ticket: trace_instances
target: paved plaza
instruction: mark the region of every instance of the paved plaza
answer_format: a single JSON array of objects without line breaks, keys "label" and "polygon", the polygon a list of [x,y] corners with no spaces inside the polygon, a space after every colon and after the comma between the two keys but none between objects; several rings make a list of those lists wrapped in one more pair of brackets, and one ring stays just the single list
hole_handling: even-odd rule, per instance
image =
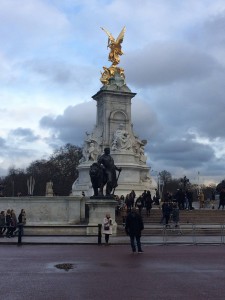
[{"label": "paved plaza", "polygon": [[[112,245],[108,246],[88,245],[24,245],[20,246],[4,244],[0,248],[0,274],[1,300],[44,300],[105,299],[109,300],[114,299],[165,299],[169,300],[182,299],[205,299],[224,299],[225,289],[225,245],[143,245],[144,254],[132,254],[129,245]],[[55,267],[59,264],[71,264],[74,268],[67,271]]]}]

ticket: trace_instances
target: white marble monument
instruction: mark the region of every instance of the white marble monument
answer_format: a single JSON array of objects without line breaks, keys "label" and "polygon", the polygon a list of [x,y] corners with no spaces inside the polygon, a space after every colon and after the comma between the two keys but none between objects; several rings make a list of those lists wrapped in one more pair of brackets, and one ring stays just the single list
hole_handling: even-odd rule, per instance
[{"label": "white marble monument", "polygon": [[121,48],[125,29],[124,27],[116,41],[109,32],[103,29],[107,34],[109,38],[109,42],[108,46],[111,50],[109,56],[109,60],[113,62],[109,68],[103,67],[104,71],[100,80],[103,84],[99,91],[92,97],[96,102],[97,109],[96,124],[92,132],[86,134],[84,141],[83,156],[78,167],[79,173],[79,178],[73,183],[72,192],[73,195],[81,195],[82,191],[85,191],[86,196],[93,196],[93,191],[89,174],[89,170],[92,163],[97,161],[98,157],[102,154],[105,147],[110,147],[112,156],[117,167],[122,167],[122,171],[120,175],[115,193],[117,195],[125,195],[134,190],[138,196],[145,190],[150,190],[153,192],[156,187],[156,182],[150,177],[150,168],[146,164],[147,158],[145,154],[145,147],[147,140],[139,138],[134,132],[133,129],[131,114],[131,100],[136,94],[131,91],[125,82],[124,70],[118,67],[119,60],[119,56],[123,54]]}]

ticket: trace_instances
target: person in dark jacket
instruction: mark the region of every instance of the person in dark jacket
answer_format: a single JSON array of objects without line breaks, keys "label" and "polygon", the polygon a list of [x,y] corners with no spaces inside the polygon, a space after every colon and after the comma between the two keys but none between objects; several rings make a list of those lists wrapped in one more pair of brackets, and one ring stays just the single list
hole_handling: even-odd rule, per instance
[{"label": "person in dark jacket", "polygon": [[153,200],[152,200],[150,191],[148,190],[147,192],[145,201],[146,213],[147,216],[150,216],[150,214],[152,207]]},{"label": "person in dark jacket", "polygon": [[[20,225],[22,225],[20,228],[22,237],[24,234],[24,225],[26,225],[26,213],[24,209],[21,209],[21,211],[18,217],[18,221]],[[19,228],[14,232],[14,236],[15,235],[19,232]]]},{"label": "person in dark jacket", "polygon": [[5,215],[5,211],[1,211],[0,216],[0,237],[3,237],[3,235],[6,230],[6,224]]},{"label": "person in dark jacket", "polygon": [[11,222],[12,224],[11,210],[9,209],[7,209],[6,214],[6,226],[7,228],[6,237],[9,238],[11,237]]},{"label": "person in dark jacket", "polygon": [[165,201],[162,206],[163,219],[165,219],[165,223],[166,227],[170,227],[168,223],[169,223],[170,217],[172,210],[172,204],[171,202],[167,202]]},{"label": "person in dark jacket", "polygon": [[[126,219],[125,230],[128,236],[129,234],[130,238],[130,242],[133,253],[137,252],[136,251],[136,247],[137,246],[138,253],[142,253],[143,251],[141,245],[141,233],[144,228],[144,226],[142,218],[138,213],[136,210],[136,208],[132,208],[131,212],[128,215]],[[136,245],[135,244],[135,239],[136,241]]]},{"label": "person in dark jacket", "polygon": [[224,209],[225,203],[225,189],[224,188],[220,191],[219,198],[219,204],[218,208],[219,210],[222,205],[222,209]]}]

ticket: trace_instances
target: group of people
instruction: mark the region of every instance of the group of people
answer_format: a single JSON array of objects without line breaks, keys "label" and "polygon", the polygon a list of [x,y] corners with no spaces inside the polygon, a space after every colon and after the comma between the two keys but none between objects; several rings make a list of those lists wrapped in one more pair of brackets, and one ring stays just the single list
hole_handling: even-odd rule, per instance
[{"label": "group of people", "polygon": [[146,211],[146,216],[150,216],[151,209],[153,204],[158,205],[160,200],[159,194],[157,190],[156,189],[156,194],[152,197],[151,192],[148,190],[144,190],[144,191],[141,195],[136,198],[136,194],[134,190],[132,190],[129,194],[127,194],[125,198],[122,194],[120,197],[116,196],[116,199],[118,203],[116,210],[116,214],[119,215],[119,214],[124,218],[126,214],[127,213],[131,212],[132,208],[134,207],[138,209],[141,215],[144,207]]},{"label": "group of people", "polygon": [[173,194],[167,191],[163,196],[163,200],[167,202],[176,202],[180,210],[185,210],[185,209],[189,210],[193,210],[193,205],[192,207],[193,199],[193,193],[189,189],[185,191],[183,189],[179,189]]},{"label": "group of people", "polygon": [[[2,237],[6,236],[8,238],[15,237],[18,232],[17,224],[25,225],[26,223],[26,214],[24,209],[21,209],[21,211],[18,217],[18,219],[15,212],[13,209],[7,209],[5,213],[4,209],[0,214],[0,237]],[[23,236],[23,226],[21,226],[21,233]]]}]

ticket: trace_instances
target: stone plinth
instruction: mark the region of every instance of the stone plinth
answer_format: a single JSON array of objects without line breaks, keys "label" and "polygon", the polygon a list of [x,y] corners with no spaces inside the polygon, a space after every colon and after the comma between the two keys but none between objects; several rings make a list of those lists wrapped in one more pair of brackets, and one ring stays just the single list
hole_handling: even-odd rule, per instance
[{"label": "stone plinth", "polygon": [[[117,224],[115,220],[115,208],[117,204],[116,200],[111,199],[103,198],[101,199],[90,199],[86,201],[87,206],[88,204],[89,210],[89,222],[88,224],[89,226],[101,224],[103,223],[103,220],[107,213],[109,213],[113,221],[113,233],[117,233]],[[94,228],[88,227],[87,230],[87,234],[97,234],[98,232],[98,228],[92,227]]]},{"label": "stone plinth", "polygon": [[25,209],[26,213],[26,217],[27,225],[60,225],[79,224],[85,220],[85,203],[86,197],[58,196],[49,197],[39,196],[34,196],[32,197],[28,196],[26,197],[1,197],[0,206],[0,211],[10,209],[14,209],[17,217],[21,211],[21,209]]}]

